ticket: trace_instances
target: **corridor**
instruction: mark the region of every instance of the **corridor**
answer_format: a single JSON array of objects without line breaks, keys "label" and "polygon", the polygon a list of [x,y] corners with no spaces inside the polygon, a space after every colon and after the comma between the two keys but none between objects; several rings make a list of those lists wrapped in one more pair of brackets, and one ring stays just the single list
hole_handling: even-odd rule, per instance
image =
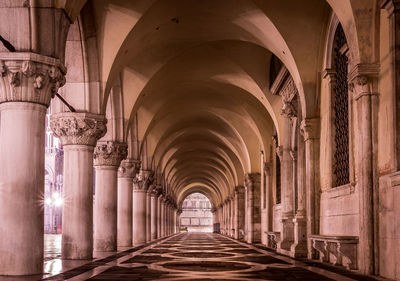
[{"label": "corridor", "polygon": [[190,232],[178,234],[143,247],[136,247],[105,258],[97,259],[92,262],[42,280],[144,280],[273,280],[305,280],[309,281],[316,280],[320,281],[327,280],[377,280],[367,277],[335,269],[335,272],[307,265],[301,262],[225,237],[219,234]]}]

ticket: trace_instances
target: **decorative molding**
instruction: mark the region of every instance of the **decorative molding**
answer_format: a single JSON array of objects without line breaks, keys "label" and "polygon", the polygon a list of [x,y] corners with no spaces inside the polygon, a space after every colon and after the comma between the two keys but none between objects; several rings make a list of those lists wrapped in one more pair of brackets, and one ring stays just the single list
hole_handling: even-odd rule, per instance
[{"label": "decorative molding", "polygon": [[140,171],[133,180],[133,189],[136,190],[143,191],[147,191],[152,184],[153,184],[154,178],[154,172],[150,170],[140,170]]},{"label": "decorative molding", "polygon": [[65,76],[66,72],[65,66],[57,59],[52,58],[32,53],[0,53],[0,87],[4,90],[0,92],[0,103],[9,102],[30,102],[40,104],[48,107],[51,99],[55,96],[59,88],[63,86],[66,82]]},{"label": "decorative molding", "polygon": [[247,189],[252,189],[256,183],[259,183],[261,179],[259,173],[246,173],[245,176],[245,180],[244,184]]},{"label": "decorative molding", "polygon": [[107,130],[106,126],[107,120],[103,115],[99,115],[87,113],[82,113],[62,112],[64,113],[53,114],[50,118],[50,127],[54,135],[60,139],[63,145],[84,145],[95,146],[98,139],[99,139],[105,135]]},{"label": "decorative molding", "polygon": [[240,194],[244,192],[244,187],[242,186],[236,186],[235,185],[234,190],[235,195]]},{"label": "decorative molding", "polygon": [[277,76],[273,82],[271,86],[270,91],[273,95],[279,95],[279,91],[281,90],[287,79],[290,75],[287,69],[283,64]]},{"label": "decorative molding", "polygon": [[124,143],[120,143],[112,141],[108,141],[106,142],[98,142],[95,148],[94,153],[94,166],[114,166],[119,167],[122,160],[126,158],[128,153],[127,149],[127,145]]},{"label": "decorative molding", "polygon": [[400,11],[400,1],[398,0],[381,0],[379,1],[379,5],[382,9],[386,9],[387,13],[388,11],[389,16],[393,15],[395,13],[399,13]]},{"label": "decorative molding", "polygon": [[368,95],[377,95],[377,90],[376,92],[377,84],[375,80],[379,77],[380,68],[379,64],[358,64],[349,72],[348,76],[349,90],[353,93],[353,97],[356,101],[363,96]]},{"label": "decorative molding", "polygon": [[302,133],[305,141],[307,141],[311,139],[318,139],[319,137],[319,119],[317,118],[306,118],[302,120],[300,127]]},{"label": "decorative molding", "polygon": [[121,161],[120,166],[118,170],[118,177],[123,178],[134,178],[139,171],[140,170],[141,162],[140,160],[128,159]]}]

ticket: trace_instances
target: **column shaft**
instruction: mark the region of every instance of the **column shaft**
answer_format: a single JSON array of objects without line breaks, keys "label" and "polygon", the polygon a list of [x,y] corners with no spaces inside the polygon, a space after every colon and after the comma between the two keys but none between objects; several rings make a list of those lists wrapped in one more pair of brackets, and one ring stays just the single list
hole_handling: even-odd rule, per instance
[{"label": "column shaft", "polygon": [[117,246],[132,246],[132,190],[133,178],[124,178],[118,177],[118,205],[117,228]]},{"label": "column shaft", "polygon": [[133,245],[137,245],[142,244],[146,242],[146,201],[147,191],[143,190],[138,190],[134,188],[133,193],[133,235],[132,242],[133,240]]},{"label": "column shaft", "polygon": [[95,166],[95,179],[96,183],[94,217],[94,251],[116,251],[117,247],[117,166]]},{"label": "column shaft", "polygon": [[158,209],[157,199],[158,199],[156,194],[152,194],[151,197],[151,240],[153,240],[157,239],[158,235]]},{"label": "column shaft", "polygon": [[44,139],[46,106],[28,103],[1,103],[0,108],[1,117],[0,144],[0,219],[2,227],[0,227],[0,274],[17,275],[36,274],[42,272],[43,254],[43,207],[44,179]]}]

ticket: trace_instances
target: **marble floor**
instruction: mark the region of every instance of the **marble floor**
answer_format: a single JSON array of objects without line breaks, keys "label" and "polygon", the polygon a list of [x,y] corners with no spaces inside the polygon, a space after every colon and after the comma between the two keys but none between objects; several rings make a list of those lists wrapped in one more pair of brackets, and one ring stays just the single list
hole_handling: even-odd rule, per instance
[{"label": "marble floor", "polygon": [[61,261],[61,235],[45,235],[45,253],[44,274],[40,276],[20,277],[0,277],[0,281],[65,280],[103,280],[203,280],[304,280],[311,281],[316,280],[320,281],[327,280],[358,280],[363,281],[384,280],[361,275],[340,268],[323,265],[307,261],[300,261],[276,254],[261,247],[251,245],[234,240],[218,234],[188,232],[190,233],[182,233],[148,244],[132,248],[120,248],[118,252],[94,253],[95,259],[84,261]]},{"label": "marble floor", "polygon": [[218,234],[206,233],[190,233],[181,233],[153,243],[133,248],[122,249],[118,252],[110,253],[95,253],[96,260],[88,261],[80,261],[74,265],[60,259],[60,236],[46,237],[46,243],[44,275],[40,277],[33,277],[28,280],[103,280],[229,280],[322,280],[377,280],[372,277],[363,276],[339,268],[323,267],[314,263],[298,261],[261,248],[237,241]]}]

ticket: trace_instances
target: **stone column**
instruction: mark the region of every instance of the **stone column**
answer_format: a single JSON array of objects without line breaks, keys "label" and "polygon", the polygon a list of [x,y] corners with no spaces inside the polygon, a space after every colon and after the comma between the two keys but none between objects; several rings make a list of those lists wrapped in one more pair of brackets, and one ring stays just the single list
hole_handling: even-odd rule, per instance
[{"label": "stone column", "polygon": [[152,217],[151,208],[151,195],[152,189],[151,187],[147,190],[146,199],[146,242],[150,242],[151,240],[151,215]]},{"label": "stone column", "polygon": [[162,194],[161,192],[158,196],[157,201],[157,238],[161,238],[162,236],[162,229],[161,225],[162,213]]},{"label": "stone column", "polygon": [[142,244],[146,242],[146,225],[147,195],[147,191],[149,187],[153,181],[153,175],[152,171],[145,170],[141,170],[139,174],[134,178],[133,183],[133,226],[132,230],[133,234],[133,245],[137,245]]},{"label": "stone column", "polygon": [[291,156],[291,118],[293,114],[291,107],[291,103],[284,100],[284,105],[282,110],[283,120],[282,152],[281,171],[281,179],[282,187],[281,191],[282,197],[282,204],[281,202],[282,210],[281,221],[282,225],[281,236],[281,240],[277,246],[277,251],[284,254],[289,254],[291,245],[294,241],[294,226],[293,222],[294,214],[293,169],[293,160]]},{"label": "stone column", "polygon": [[233,193],[230,197],[230,231],[229,233],[230,237],[234,237],[234,231],[235,233],[234,226],[234,195]]},{"label": "stone column", "polygon": [[165,196],[161,196],[160,205],[161,206],[160,211],[161,209],[160,216],[160,229],[161,237],[165,237],[165,206],[166,202],[165,200]]},{"label": "stone column", "polygon": [[247,208],[246,212],[247,222],[248,223],[247,228],[247,236],[246,243],[256,243],[261,242],[261,223],[260,200],[260,173],[246,173],[245,178],[245,184],[247,196]]},{"label": "stone column", "polygon": [[266,193],[263,195],[267,198],[265,199],[266,205],[266,230],[268,231],[272,231],[273,225],[273,212],[272,208],[273,208],[272,187],[272,176],[273,178],[272,171],[272,162],[267,162],[269,163],[265,163],[264,168],[265,179],[266,189]]},{"label": "stone column", "polygon": [[133,179],[136,175],[139,170],[140,166],[140,160],[127,159],[122,161],[119,168],[118,173],[118,198],[117,233],[117,245],[123,247],[132,246],[132,191]]},{"label": "stone column", "polygon": [[244,217],[243,213],[244,209],[244,197],[244,188],[240,186],[236,186],[234,192],[235,192],[234,201],[234,226],[235,230],[234,237],[235,239],[239,239],[242,238],[240,234],[240,230],[242,229],[243,231],[244,221]]},{"label": "stone column", "polygon": [[94,251],[117,251],[117,203],[118,199],[117,184],[117,171],[121,162],[127,155],[127,145],[122,143],[109,141],[105,142],[98,142],[94,152],[95,182],[95,197],[94,220]]},{"label": "stone column", "polygon": [[158,208],[158,197],[159,193],[157,189],[153,189],[150,195],[151,197],[151,203],[150,201],[151,209],[151,225],[150,229],[151,237],[151,241],[156,240],[158,237],[158,213],[159,215]]},{"label": "stone column", "polygon": [[45,120],[46,110],[52,97],[65,82],[65,69],[59,60],[31,53],[0,53],[0,112],[1,116],[0,125],[0,222],[0,275],[24,275],[41,273],[43,266],[43,229],[44,221],[43,214],[45,135]]},{"label": "stone column", "polygon": [[[304,145],[299,142],[298,152],[296,154],[293,150],[292,154],[294,165],[297,171],[293,171],[298,175],[296,184],[297,188],[297,203],[296,201],[297,208],[295,218],[293,219],[294,225],[294,242],[291,246],[291,257],[307,257],[307,238],[306,223],[305,200],[305,190],[303,182],[303,171],[305,170],[303,165],[304,161]],[[297,163],[298,160],[301,164],[299,166]]]},{"label": "stone column", "polygon": [[376,176],[377,172],[376,156],[377,128],[377,105],[379,101],[377,90],[377,77],[379,73],[379,66],[373,64],[369,65],[358,65],[349,73],[350,89],[353,94],[353,98],[355,102],[359,141],[361,142],[357,148],[357,162],[359,166],[357,170],[357,180],[356,187],[359,191],[359,211],[360,225],[358,251],[360,271],[365,274],[374,274],[378,265],[378,252],[373,251],[380,248],[374,244],[379,244],[378,239],[378,210],[379,206],[378,195],[378,180]]},{"label": "stone column", "polygon": [[59,137],[63,145],[64,153],[64,177],[63,190],[64,204],[63,211],[62,252],[63,259],[88,259],[92,258],[93,244],[93,152],[96,141],[104,135],[106,131],[106,120],[104,116],[85,113],[77,113],[65,112],[52,115],[50,125],[55,136]]},{"label": "stone column", "polygon": [[[305,147],[305,153],[306,165],[305,169],[306,185],[306,226],[307,234],[319,234],[319,214],[320,198],[319,175],[319,131],[318,127],[319,119],[315,118],[311,119],[307,119],[302,120],[301,128],[304,137]],[[310,239],[307,239],[307,248],[308,258],[311,259],[316,258]]]}]

